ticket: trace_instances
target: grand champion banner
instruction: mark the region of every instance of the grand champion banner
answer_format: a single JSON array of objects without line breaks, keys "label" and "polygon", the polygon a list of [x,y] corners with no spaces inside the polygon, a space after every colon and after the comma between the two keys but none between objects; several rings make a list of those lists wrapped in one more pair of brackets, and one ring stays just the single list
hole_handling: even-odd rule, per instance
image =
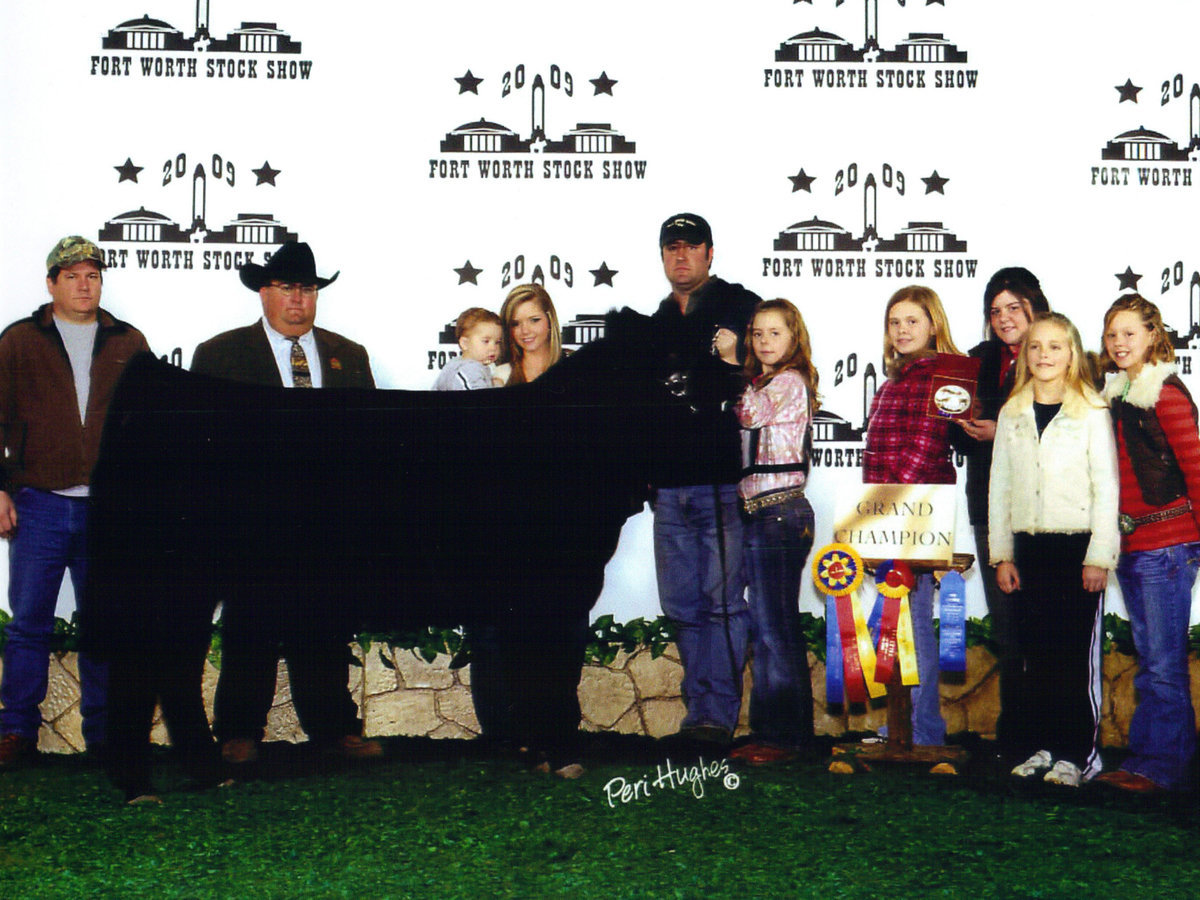
[{"label": "grand champion banner", "polygon": [[[292,237],[312,244],[320,271],[343,274],[319,299],[318,323],[366,344],[380,387],[425,390],[456,351],[451,322],[467,306],[497,308],[512,285],[538,280],[551,292],[570,347],[602,335],[604,311],[623,304],[650,313],[667,290],[655,237],[663,218],[685,209],[705,215],[714,227],[714,274],[796,302],[806,319],[822,381],[809,495],[816,511],[817,546],[832,540],[836,496],[859,493],[866,412],[882,377],[882,310],[893,290],[916,281],[939,291],[960,350],[983,338],[982,287],[1000,266],[1023,264],[1039,276],[1052,305],[1074,319],[1091,348],[1098,349],[1102,312],[1121,291],[1138,290],[1161,306],[1192,392],[1200,391],[1200,265],[1194,223],[1200,129],[1199,8],[1176,0],[1108,0],[1085,7],[1020,0],[758,0],[750,5],[698,0],[683,8],[625,0],[462,2],[440,6],[306,0],[14,0],[0,5],[0,187],[1,318],[7,324],[46,300],[43,260],[58,237],[80,232],[107,253],[104,306],[143,329],[156,353],[186,367],[197,342],[258,317],[258,299],[240,285],[235,271]],[[624,619],[658,614],[648,511],[628,522],[597,610]],[[984,615],[978,570],[966,572],[967,615]],[[956,531],[955,551],[975,552],[966,524]],[[822,609],[812,585],[804,586],[802,604]]]}]

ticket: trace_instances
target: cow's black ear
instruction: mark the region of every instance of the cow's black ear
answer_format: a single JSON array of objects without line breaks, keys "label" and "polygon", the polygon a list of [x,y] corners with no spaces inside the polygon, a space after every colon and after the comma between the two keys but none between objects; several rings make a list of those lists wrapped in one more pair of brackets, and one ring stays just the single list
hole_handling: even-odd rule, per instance
[{"label": "cow's black ear", "polygon": [[650,318],[628,307],[610,310],[605,317],[605,336],[610,347],[614,352],[625,355],[632,355],[649,352],[653,346],[654,329]]}]

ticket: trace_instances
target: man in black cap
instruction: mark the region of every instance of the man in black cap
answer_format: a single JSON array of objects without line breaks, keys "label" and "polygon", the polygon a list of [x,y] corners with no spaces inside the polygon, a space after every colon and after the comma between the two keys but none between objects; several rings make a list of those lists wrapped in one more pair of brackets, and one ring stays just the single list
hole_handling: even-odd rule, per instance
[{"label": "man in black cap", "polygon": [[[348,690],[347,647],[337,634],[321,635],[322,623],[308,621],[304,610],[290,608],[289,598],[273,596],[227,603],[223,618],[223,654],[215,701],[214,729],[222,745],[222,757],[231,764],[255,761],[274,693],[280,646],[287,662],[293,701],[301,724],[312,740],[348,758],[367,758],[382,755],[380,742],[363,738],[356,708]],[[317,275],[313,254],[308,244],[289,241],[262,266],[248,262],[239,272],[242,283],[259,294],[263,311],[262,320],[218,335],[196,347],[191,372],[266,386],[293,388],[375,388],[366,349],[335,333],[314,327],[318,291],[334,282],[339,273],[325,279]],[[304,503],[303,482],[297,479],[297,503]],[[293,548],[298,558],[307,552],[301,542]],[[294,462],[301,471],[304,460],[281,460],[281,466]]]},{"label": "man in black cap", "polygon": [[[740,458],[738,425],[730,413],[707,415],[700,411],[686,435],[677,435],[677,446],[665,450],[677,461],[693,459],[696,472],[657,485],[654,507],[654,540],[659,596],[664,614],[674,621],[684,672],[682,690],[687,710],[680,733],[684,738],[728,744],[737,725],[749,625],[742,560],[742,527],[737,490]],[[694,388],[717,394],[719,399],[735,401],[742,389],[743,338],[759,297],[739,284],[731,284],[709,273],[713,259],[712,231],[702,216],[682,212],[666,220],[660,228],[659,243],[664,270],[672,289],[653,317],[682,371],[690,372]]]}]

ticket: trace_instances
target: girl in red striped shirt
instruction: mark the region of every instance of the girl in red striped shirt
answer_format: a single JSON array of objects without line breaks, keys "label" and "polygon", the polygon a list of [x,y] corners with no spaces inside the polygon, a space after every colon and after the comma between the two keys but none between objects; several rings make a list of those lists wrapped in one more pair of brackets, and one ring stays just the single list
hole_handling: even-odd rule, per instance
[{"label": "girl in red striped shirt", "polygon": [[1173,350],[1157,306],[1134,293],[1117,299],[1105,314],[1103,367],[1116,374],[1105,386],[1119,452],[1121,555],[1117,569],[1140,666],[1134,682],[1139,700],[1129,732],[1130,754],[1119,770],[1101,775],[1099,780],[1124,790],[1141,792],[1182,787],[1196,743],[1188,664],[1188,633],[1193,585],[1200,565],[1200,440],[1195,403],[1176,373]]}]

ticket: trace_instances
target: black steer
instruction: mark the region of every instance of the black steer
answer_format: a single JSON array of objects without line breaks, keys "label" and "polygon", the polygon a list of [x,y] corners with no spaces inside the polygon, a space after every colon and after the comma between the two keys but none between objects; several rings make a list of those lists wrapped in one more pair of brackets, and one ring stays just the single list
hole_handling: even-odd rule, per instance
[{"label": "black steer", "polygon": [[[646,485],[735,480],[738,468],[736,423],[719,405],[731,392],[707,361],[680,360],[649,319],[627,310],[608,315],[608,336],[567,357],[532,384],[499,390],[464,392],[289,390],[256,387],[193,375],[147,356],[131,361],[110,405],[101,455],[92,480],[93,557],[83,641],[113,658],[113,729],[118,781],[137,782],[155,696],[161,696],[174,741],[200,772],[213,755],[199,696],[199,681],[213,608],[218,601],[251,607],[268,621],[278,617],[325,635],[438,624],[497,628],[526,647],[571,645],[559,663],[578,680],[579,650],[567,635],[595,603],[624,519],[641,507]],[[665,377],[675,368],[696,362],[688,396]]]}]

